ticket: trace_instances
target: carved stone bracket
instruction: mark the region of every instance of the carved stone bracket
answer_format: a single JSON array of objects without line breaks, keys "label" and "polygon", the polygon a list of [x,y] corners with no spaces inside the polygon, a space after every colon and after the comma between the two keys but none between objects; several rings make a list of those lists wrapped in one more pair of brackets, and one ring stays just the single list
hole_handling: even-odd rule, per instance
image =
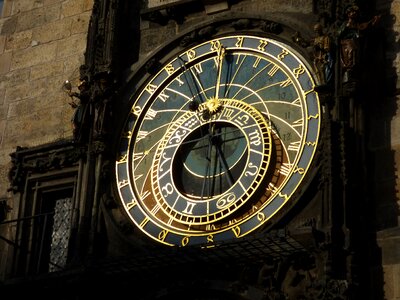
[{"label": "carved stone bracket", "polygon": [[[265,32],[276,34],[280,34],[283,30],[283,26],[276,22],[269,21],[257,19],[239,19],[233,21],[229,24],[233,29],[238,30],[249,29],[253,29],[257,28]],[[180,42],[180,47],[186,47],[196,42],[200,42],[209,38],[213,35],[219,32],[226,24],[220,25],[222,26],[216,25],[203,27],[183,37]]]},{"label": "carved stone bracket", "polygon": [[55,170],[59,170],[76,165],[83,156],[84,152],[81,148],[77,147],[70,141],[66,141],[29,149],[18,147],[14,153],[10,154],[12,165],[8,175],[9,176],[10,186],[9,190],[15,193],[23,191],[26,179],[29,173],[43,173]]},{"label": "carved stone bracket", "polygon": [[146,20],[162,25],[166,25],[170,20],[174,20],[175,21],[179,24],[183,22],[184,18],[184,14],[183,13],[179,8],[180,7],[168,7],[168,8],[146,12],[142,15],[143,19]]}]

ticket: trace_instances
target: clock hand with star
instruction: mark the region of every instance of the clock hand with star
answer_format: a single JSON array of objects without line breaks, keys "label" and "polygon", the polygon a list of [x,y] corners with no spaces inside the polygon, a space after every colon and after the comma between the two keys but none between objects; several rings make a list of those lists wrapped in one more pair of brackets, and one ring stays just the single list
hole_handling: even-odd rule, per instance
[{"label": "clock hand with star", "polygon": [[215,89],[215,99],[219,99],[220,79],[221,81],[222,66],[225,55],[225,48],[221,46],[218,50],[218,54],[217,61],[218,59],[217,72],[217,79]]}]

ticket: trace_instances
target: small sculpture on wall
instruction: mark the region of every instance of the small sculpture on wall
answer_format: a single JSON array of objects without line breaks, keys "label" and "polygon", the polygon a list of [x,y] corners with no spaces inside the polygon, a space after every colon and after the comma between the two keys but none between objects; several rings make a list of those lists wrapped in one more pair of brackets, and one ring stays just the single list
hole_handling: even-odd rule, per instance
[{"label": "small sculpture on wall", "polygon": [[331,39],[328,34],[323,33],[323,28],[321,24],[317,22],[314,26],[315,37],[312,42],[313,50],[313,54],[314,56],[313,61],[315,69],[316,70],[321,81],[328,85],[332,82],[333,76],[333,71],[334,61],[333,56],[331,51],[332,49],[332,44]]},{"label": "small sculpture on wall", "polygon": [[313,28],[315,35],[312,39],[304,39],[299,32],[296,32],[292,38],[292,40],[301,46],[305,48],[310,47],[312,52],[313,62],[314,68],[317,74],[320,81],[321,86],[329,86],[332,84],[334,67],[334,57],[332,51],[333,45],[331,37],[326,33],[324,31],[322,24],[316,23]]},{"label": "small sculpture on wall", "polygon": [[380,21],[381,15],[376,15],[366,22],[361,21],[360,10],[358,6],[353,4],[347,7],[345,14],[346,20],[342,23],[338,29],[338,41],[340,65],[340,77],[342,88],[341,94],[344,96],[342,104],[339,107],[339,117],[344,121],[353,129],[360,132],[363,130],[363,112],[362,103],[357,95],[362,78],[363,68],[364,64],[362,54],[365,53],[366,43],[365,37],[369,29],[375,26]]},{"label": "small sculpture on wall", "polygon": [[367,22],[359,22],[360,8],[356,5],[351,5],[346,10],[346,21],[340,26],[338,34],[340,45],[340,60],[342,69],[343,77],[342,79],[344,83],[356,80],[357,76],[357,69],[360,58],[360,38],[362,37],[363,31],[377,24],[380,19],[380,15],[375,16]]},{"label": "small sculpture on wall", "polygon": [[79,81],[79,85],[77,86],[78,92],[72,91],[73,87],[70,81],[66,80],[63,85],[63,89],[68,95],[72,99],[69,103],[72,108],[74,109],[74,113],[71,119],[71,121],[73,128],[73,132],[74,140],[78,141],[81,137],[82,132],[82,127],[85,119],[88,112],[87,105],[89,101],[88,88],[88,83],[86,78]]}]

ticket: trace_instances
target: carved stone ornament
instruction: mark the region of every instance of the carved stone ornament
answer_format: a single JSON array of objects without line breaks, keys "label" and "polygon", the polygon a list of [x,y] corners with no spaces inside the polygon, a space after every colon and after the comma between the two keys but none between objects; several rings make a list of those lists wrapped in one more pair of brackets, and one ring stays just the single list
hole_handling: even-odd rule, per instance
[{"label": "carved stone ornament", "polygon": [[83,149],[76,147],[73,142],[67,141],[29,149],[18,147],[14,153],[10,154],[12,166],[8,174],[10,185],[9,191],[11,191],[15,193],[24,191],[23,190],[28,173],[43,173],[68,167],[75,166],[84,153]]},{"label": "carved stone ornament", "polygon": [[[265,32],[273,33],[279,35],[283,30],[283,26],[279,23],[270,21],[255,19],[240,19],[233,21],[230,25],[233,29],[237,30],[252,29],[258,28]],[[205,40],[218,33],[222,29],[217,25],[211,25],[196,31],[195,31],[183,37],[180,42],[180,47],[186,47],[191,45],[196,42],[200,42]]]}]

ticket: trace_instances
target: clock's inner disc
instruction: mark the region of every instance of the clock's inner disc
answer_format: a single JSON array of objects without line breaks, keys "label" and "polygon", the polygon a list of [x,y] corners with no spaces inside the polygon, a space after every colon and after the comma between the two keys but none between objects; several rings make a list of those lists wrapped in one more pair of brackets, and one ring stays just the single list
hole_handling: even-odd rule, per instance
[{"label": "clock's inner disc", "polygon": [[183,142],[179,148],[173,165],[174,183],[181,193],[189,197],[203,199],[212,198],[221,194],[228,190],[240,178],[248,159],[248,145],[245,134],[237,127],[230,123],[220,121],[203,125],[191,133]]}]

